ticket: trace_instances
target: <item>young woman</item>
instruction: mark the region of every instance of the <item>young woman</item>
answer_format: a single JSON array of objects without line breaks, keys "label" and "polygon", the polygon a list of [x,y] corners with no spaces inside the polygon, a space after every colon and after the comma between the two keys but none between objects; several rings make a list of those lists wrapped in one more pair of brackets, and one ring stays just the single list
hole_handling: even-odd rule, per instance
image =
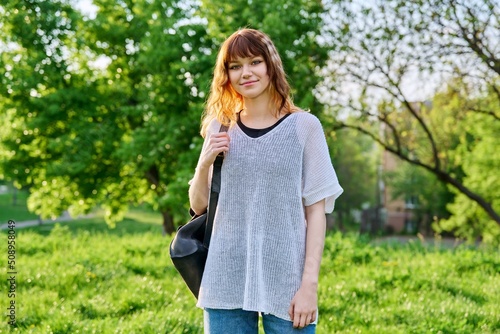
[{"label": "young woman", "polygon": [[[218,153],[224,152],[221,179],[221,188],[208,257],[199,295],[198,306],[204,308],[205,333],[257,333],[259,313],[262,317],[265,333],[314,333],[317,316],[317,300],[318,278],[325,237],[325,212],[333,211],[335,199],[343,192],[332,165],[322,126],[316,117],[294,106],[289,95],[290,88],[287,82],[280,57],[272,41],[262,32],[251,29],[242,29],[230,36],[222,45],[216,63],[213,80],[202,125],[202,134],[205,140],[189,193],[191,206],[195,213],[202,214],[207,207],[212,165]],[[218,132],[222,123],[230,127],[227,132]]]}]

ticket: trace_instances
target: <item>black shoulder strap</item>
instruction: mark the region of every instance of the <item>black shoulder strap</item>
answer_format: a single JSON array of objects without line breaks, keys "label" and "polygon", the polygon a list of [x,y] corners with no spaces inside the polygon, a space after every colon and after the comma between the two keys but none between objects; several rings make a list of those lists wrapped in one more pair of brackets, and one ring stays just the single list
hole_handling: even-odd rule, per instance
[{"label": "black shoulder strap", "polygon": [[[222,164],[224,157],[224,155],[221,151],[216,158],[213,165],[213,172],[211,184],[211,189],[209,197],[209,203],[207,211],[207,221],[205,231],[204,239],[203,243],[204,247],[208,248],[210,243],[211,236],[213,227],[213,222],[218,201],[220,191],[221,181],[221,170]],[[221,125],[219,132],[227,131],[228,127],[224,125]]]}]

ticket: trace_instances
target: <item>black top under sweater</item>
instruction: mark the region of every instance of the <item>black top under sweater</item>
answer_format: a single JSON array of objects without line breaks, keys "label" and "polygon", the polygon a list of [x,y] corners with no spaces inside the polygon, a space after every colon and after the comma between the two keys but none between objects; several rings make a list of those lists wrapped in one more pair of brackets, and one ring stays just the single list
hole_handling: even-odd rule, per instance
[{"label": "black top under sweater", "polygon": [[261,129],[250,128],[244,125],[241,121],[239,113],[238,114],[238,118],[237,122],[242,131],[247,135],[252,138],[257,138],[267,133],[273,129],[278,125],[285,119],[290,115],[290,113],[286,114],[276,122],[276,123],[269,127]]}]

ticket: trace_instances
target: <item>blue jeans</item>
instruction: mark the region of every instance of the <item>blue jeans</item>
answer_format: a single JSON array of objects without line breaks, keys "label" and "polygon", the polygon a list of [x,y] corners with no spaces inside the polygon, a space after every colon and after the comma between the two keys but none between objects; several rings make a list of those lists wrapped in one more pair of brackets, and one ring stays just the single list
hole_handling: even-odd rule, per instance
[{"label": "blue jeans", "polygon": [[[207,334],[257,334],[258,330],[259,312],[247,311],[240,309],[233,309],[229,310],[219,309],[210,309],[206,308],[204,311],[204,333]],[[266,334],[316,334],[316,324],[311,324],[301,329],[297,328],[293,328],[293,323],[269,314],[262,314],[263,327]]]}]

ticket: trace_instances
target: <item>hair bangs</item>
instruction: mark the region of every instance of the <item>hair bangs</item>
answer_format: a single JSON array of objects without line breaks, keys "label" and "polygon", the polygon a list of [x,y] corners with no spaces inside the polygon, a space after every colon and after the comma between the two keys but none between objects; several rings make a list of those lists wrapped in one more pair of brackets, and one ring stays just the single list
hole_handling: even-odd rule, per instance
[{"label": "hair bangs", "polygon": [[232,61],[239,57],[243,58],[259,56],[264,56],[265,50],[261,48],[261,43],[258,42],[258,40],[253,40],[252,35],[249,36],[241,34],[237,34],[232,41],[228,44],[226,57],[225,58],[225,63],[226,65]]}]

